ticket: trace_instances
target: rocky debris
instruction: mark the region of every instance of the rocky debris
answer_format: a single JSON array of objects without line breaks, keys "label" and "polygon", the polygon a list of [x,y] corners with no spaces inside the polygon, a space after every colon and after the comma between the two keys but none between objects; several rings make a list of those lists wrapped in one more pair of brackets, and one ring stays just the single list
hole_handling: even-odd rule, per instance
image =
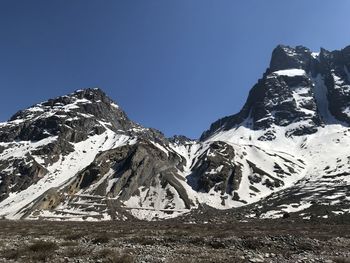
[{"label": "rocky debris", "polygon": [[[350,244],[349,237],[349,228],[345,225],[335,225],[331,226],[323,224],[313,225],[288,222],[288,224],[277,221],[238,222],[234,225],[230,224],[180,224],[170,221],[155,224],[138,222],[115,224],[106,223],[70,222],[32,222],[28,221],[16,222],[2,221],[0,233],[1,240],[0,255],[0,262],[27,262],[31,261],[62,262],[150,262],[251,262],[301,262],[348,262],[350,254],[348,248]],[[27,234],[23,236],[25,230]]]},{"label": "rocky debris", "polygon": [[[141,141],[136,144],[124,146],[101,153],[95,158],[94,162],[87,167],[81,172],[77,176],[74,180],[68,187],[69,194],[73,194],[81,190],[87,189],[89,194],[102,195],[106,195],[110,197],[119,197],[121,201],[125,201],[134,195],[139,194],[139,188],[143,188],[147,189],[158,184],[160,188],[169,185],[175,188],[179,196],[184,202],[188,208],[192,205],[186,194],[185,190],[177,180],[183,180],[177,173],[176,166],[182,161],[176,154],[168,155],[152,144],[145,141]],[[99,183],[99,187],[91,191],[91,186],[97,182],[107,178],[103,178],[109,171],[111,179],[119,179],[107,188],[107,184]]]},{"label": "rocky debris", "polygon": [[233,195],[233,191],[238,189],[241,178],[241,174],[239,168],[239,164],[236,165],[234,161],[235,153],[233,147],[226,143],[222,142],[212,142],[204,153],[197,158],[197,162],[193,166],[192,173],[188,177],[189,184],[197,191],[203,191],[207,193],[212,189],[217,192],[225,193]]},{"label": "rocky debris", "polygon": [[[117,217],[116,213],[124,206],[122,202],[128,200],[134,196],[138,196],[140,199],[142,189],[147,189],[145,198],[149,203],[140,204],[149,208],[160,201],[157,192],[153,192],[148,189],[154,188],[159,189],[166,189],[167,195],[161,200],[164,205],[163,209],[176,208],[175,195],[182,200],[185,209],[190,209],[194,204],[189,198],[185,189],[180,182],[184,180],[177,172],[175,168],[182,161],[176,153],[168,155],[158,148],[146,141],[141,141],[136,144],[131,145],[127,145],[98,154],[93,162],[79,173],[67,186],[54,195],[55,202],[53,207],[46,207],[47,199],[52,199],[52,196],[38,199],[27,214],[24,217],[31,213],[35,216],[37,209],[52,209],[62,202],[65,204],[65,209],[71,209],[77,212],[77,208],[83,211],[90,212],[85,203],[80,200],[81,204],[77,206],[76,198],[76,194],[94,196],[98,197],[105,196],[107,201],[106,210],[99,211],[107,213],[113,218]],[[118,196],[118,200],[112,200]],[[96,207],[93,211],[98,211]]]}]

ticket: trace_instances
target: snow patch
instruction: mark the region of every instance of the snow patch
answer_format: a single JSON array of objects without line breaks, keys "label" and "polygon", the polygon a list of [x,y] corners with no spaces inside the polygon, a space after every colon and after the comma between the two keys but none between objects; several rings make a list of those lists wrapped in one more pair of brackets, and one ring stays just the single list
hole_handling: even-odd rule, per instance
[{"label": "snow patch", "polygon": [[311,55],[314,59],[318,59],[320,54],[320,52],[312,52]]},{"label": "snow patch", "polygon": [[119,109],[119,106],[116,104],[115,103],[111,103],[111,106],[114,108]]},{"label": "snow patch", "polygon": [[306,72],[304,70],[300,69],[288,69],[284,70],[281,70],[275,71],[272,73],[280,76],[286,76],[291,77],[298,76],[302,76],[306,75]]}]

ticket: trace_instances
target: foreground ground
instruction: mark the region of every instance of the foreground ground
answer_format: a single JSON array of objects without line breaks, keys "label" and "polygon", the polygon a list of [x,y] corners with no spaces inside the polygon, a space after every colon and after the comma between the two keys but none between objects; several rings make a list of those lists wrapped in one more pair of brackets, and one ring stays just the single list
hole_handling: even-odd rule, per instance
[{"label": "foreground ground", "polygon": [[298,221],[291,218],[275,220],[254,220],[245,222],[185,224],[174,221],[152,222],[78,222],[20,221],[0,221],[0,262],[138,262],[274,262],[350,262],[350,223],[348,219],[332,220]]}]

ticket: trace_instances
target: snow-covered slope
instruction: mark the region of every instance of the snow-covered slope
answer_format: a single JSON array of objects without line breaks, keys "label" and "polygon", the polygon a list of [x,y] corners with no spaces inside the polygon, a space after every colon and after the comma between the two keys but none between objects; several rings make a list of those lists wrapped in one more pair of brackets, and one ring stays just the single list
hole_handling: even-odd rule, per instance
[{"label": "snow-covered slope", "polygon": [[279,216],[284,212],[303,210],[307,208],[312,212],[312,207],[332,204],[327,208],[323,208],[322,213],[330,213],[334,208],[336,213],[349,212],[350,204],[349,199],[350,179],[349,120],[346,114],[350,104],[348,86],[350,82],[348,75],[349,61],[349,48],[339,51],[330,52],[323,50],[319,53],[315,54],[302,47],[293,48],[279,45],[274,52],[270,67],[249,95],[247,102],[242,111],[236,115],[226,117],[213,124],[202,136],[202,141],[222,141],[235,145],[244,145],[251,144],[265,150],[273,150],[287,155],[301,161],[303,165],[302,172],[298,172],[300,177],[290,187],[271,195],[263,202],[264,206],[257,204],[257,214],[263,213],[264,217]]},{"label": "snow-covered slope", "polygon": [[330,213],[344,213],[349,211],[350,163],[349,131],[350,113],[349,87],[350,49],[331,52],[322,49],[320,53],[314,53],[303,47],[278,46],[274,51],[269,68],[250,92],[246,104],[238,114],[223,118],[212,124],[198,141],[181,136],[166,138],[157,130],[143,127],[129,119],[119,106],[98,89],[80,90],[68,95],[49,100],[17,113],[7,122],[0,124],[0,216],[12,219],[26,218],[33,219],[42,218],[60,220],[126,220],[131,217],[152,220],[176,217],[204,204],[219,209],[238,208],[253,204],[254,210],[247,212],[247,216],[275,217],[287,212],[297,212],[306,218],[321,210]]}]

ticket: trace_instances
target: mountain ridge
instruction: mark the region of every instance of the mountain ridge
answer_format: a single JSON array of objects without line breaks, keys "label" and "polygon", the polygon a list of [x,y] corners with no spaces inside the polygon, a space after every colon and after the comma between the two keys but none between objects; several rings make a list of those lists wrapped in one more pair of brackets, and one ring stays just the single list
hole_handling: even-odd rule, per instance
[{"label": "mountain ridge", "polygon": [[[289,46],[279,45],[273,51],[269,67],[258,82],[250,91],[246,102],[241,111],[235,114],[227,116],[218,120],[212,124],[210,129],[206,131],[201,135],[200,139],[203,140],[209,136],[214,130],[219,128],[230,129],[242,123],[248,116],[252,107],[258,103],[264,103],[256,100],[259,98],[266,96],[268,86],[283,88],[283,81],[289,81],[287,87],[295,81],[298,83],[297,78],[301,78],[304,76],[311,78],[304,78],[305,81],[311,81],[310,86],[315,84],[316,81],[320,82],[324,81],[329,90],[334,90],[330,86],[336,83],[330,79],[334,76],[346,83],[346,88],[349,83],[349,79],[348,68],[350,65],[341,59],[348,56],[350,45],[340,51],[336,51],[330,52],[321,48],[320,53],[314,53],[302,46],[297,46],[295,49]],[[331,101],[331,115],[336,115],[339,120],[349,124],[349,118],[340,111],[339,106]],[[288,76],[287,73],[283,75],[282,70],[295,69],[305,70],[300,75]],[[336,61],[341,60],[341,65],[345,68],[326,69],[334,62],[330,61],[333,56]],[[282,74],[277,74],[279,78],[284,78],[282,81],[278,80],[271,84],[267,81],[273,78],[274,72],[279,72]],[[336,92],[331,92],[332,95],[336,101],[340,96]],[[336,74],[331,75],[331,70],[336,71],[340,74],[341,78],[335,75]],[[320,74],[326,75],[324,80],[316,79]],[[282,89],[278,89],[277,95],[282,96],[282,94],[278,94]],[[321,83],[317,86],[323,85]],[[320,122],[320,120],[315,121]]]},{"label": "mountain ridge", "polygon": [[13,115],[8,122],[0,123],[0,215],[9,219],[92,220],[128,220],[132,218],[147,220],[167,219],[186,214],[205,205],[220,209],[235,209],[247,206],[255,206],[256,214],[246,210],[245,217],[278,217],[287,212],[293,212],[305,218],[317,212],[319,216],[325,216],[325,210],[315,208],[328,205],[328,214],[347,213],[350,207],[347,192],[350,186],[350,174],[348,170],[350,142],[348,137],[350,118],[350,81],[349,74],[350,62],[349,47],[342,50],[330,52],[322,49],[320,53],[314,53],[302,46],[292,47],[280,45],[273,50],[270,66],[249,93],[246,104],[239,113],[217,120],[197,141],[181,136],[167,138],[158,130],[144,127],[130,120],[122,109],[100,89],[79,90],[32,106]]}]

